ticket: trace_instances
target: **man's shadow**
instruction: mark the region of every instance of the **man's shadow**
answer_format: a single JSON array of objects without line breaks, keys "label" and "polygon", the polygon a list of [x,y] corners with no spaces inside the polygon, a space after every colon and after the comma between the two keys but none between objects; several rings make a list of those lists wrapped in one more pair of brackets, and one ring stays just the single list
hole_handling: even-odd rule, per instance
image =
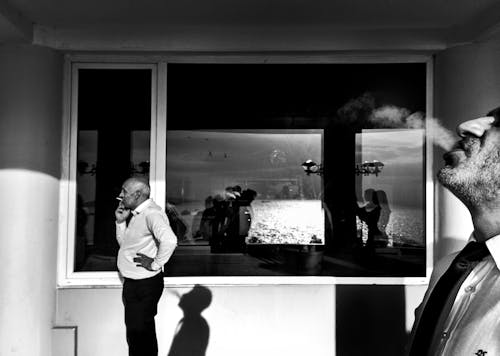
[{"label": "man's shadow", "polygon": [[201,314],[203,310],[207,308],[210,304],[212,299],[212,292],[207,288],[200,285],[195,285],[192,290],[187,293],[182,295],[179,301],[179,306],[182,310],[184,314],[183,318],[178,323],[168,356],[204,356],[208,345],[209,335],[209,326],[207,322]]}]

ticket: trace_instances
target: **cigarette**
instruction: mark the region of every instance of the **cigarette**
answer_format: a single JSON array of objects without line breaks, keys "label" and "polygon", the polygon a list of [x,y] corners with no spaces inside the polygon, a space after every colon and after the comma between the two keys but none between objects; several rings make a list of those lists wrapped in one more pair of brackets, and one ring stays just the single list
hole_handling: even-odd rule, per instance
[{"label": "cigarette", "polygon": [[119,197],[114,198],[118,200],[118,201],[122,201],[123,199]]}]

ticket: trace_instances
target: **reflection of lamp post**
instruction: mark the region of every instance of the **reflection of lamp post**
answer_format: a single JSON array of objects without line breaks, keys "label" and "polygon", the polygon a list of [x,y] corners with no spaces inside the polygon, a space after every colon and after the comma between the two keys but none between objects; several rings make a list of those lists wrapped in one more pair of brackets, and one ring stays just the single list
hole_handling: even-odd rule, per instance
[{"label": "reflection of lamp post", "polygon": [[356,164],[355,169],[355,174],[358,175],[363,175],[367,176],[371,174],[378,176],[378,174],[382,172],[384,165],[383,163],[377,160],[374,160],[370,162],[366,161],[361,164]]},{"label": "reflection of lamp post", "polygon": [[323,169],[322,165],[315,162],[309,159],[308,159],[301,165],[307,175],[314,174],[322,175],[323,173]]}]

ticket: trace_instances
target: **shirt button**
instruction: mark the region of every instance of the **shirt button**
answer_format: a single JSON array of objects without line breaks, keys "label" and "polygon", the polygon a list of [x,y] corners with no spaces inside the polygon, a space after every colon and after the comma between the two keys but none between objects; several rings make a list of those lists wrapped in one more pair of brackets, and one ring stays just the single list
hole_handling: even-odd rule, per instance
[{"label": "shirt button", "polygon": [[470,285],[466,287],[465,290],[467,293],[471,293],[475,292],[475,286],[471,285]]},{"label": "shirt button", "polygon": [[442,338],[443,340],[447,340],[449,337],[449,333],[445,331],[445,332],[442,333]]}]

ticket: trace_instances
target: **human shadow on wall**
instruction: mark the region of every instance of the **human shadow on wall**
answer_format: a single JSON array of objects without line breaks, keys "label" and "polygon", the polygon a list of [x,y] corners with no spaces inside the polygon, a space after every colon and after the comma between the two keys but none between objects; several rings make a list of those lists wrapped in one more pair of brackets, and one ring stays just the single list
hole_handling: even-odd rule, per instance
[{"label": "human shadow on wall", "polygon": [[209,306],[212,300],[212,292],[207,288],[200,285],[195,285],[192,290],[187,293],[183,294],[180,298],[178,305],[182,309],[184,316],[178,323],[168,356],[204,356],[208,345],[210,331],[208,323],[200,313]]}]

